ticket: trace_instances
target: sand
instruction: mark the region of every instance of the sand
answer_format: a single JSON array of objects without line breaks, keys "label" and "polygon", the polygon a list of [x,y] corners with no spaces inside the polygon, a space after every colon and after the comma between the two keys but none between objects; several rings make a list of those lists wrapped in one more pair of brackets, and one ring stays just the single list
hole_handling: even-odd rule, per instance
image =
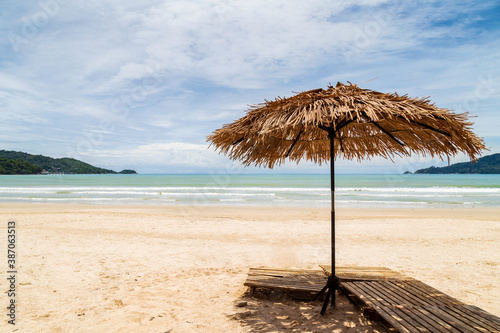
[{"label": "sand", "polygon": [[[7,249],[7,222],[15,219],[17,226],[17,293],[16,326],[9,325],[3,313],[0,331],[37,332],[374,332],[383,332],[382,327],[362,317],[357,309],[339,296],[339,304],[334,313],[330,307],[325,318],[319,315],[320,303],[308,303],[287,299],[278,294],[271,294],[268,299],[249,297],[243,284],[249,267],[262,267],[318,269],[318,265],[330,263],[329,209],[299,208],[135,206],[102,206],[34,204],[0,204],[0,248]],[[384,266],[418,279],[464,302],[475,305],[498,316],[500,312],[500,294],[498,286],[500,273],[500,209],[422,209],[416,210],[394,209],[339,209],[337,213],[337,265]],[[6,250],[3,257],[0,289],[7,290],[6,269],[7,265]],[[0,300],[5,313],[8,299],[6,293]],[[245,307],[236,307],[234,303],[242,300],[248,303]]]}]

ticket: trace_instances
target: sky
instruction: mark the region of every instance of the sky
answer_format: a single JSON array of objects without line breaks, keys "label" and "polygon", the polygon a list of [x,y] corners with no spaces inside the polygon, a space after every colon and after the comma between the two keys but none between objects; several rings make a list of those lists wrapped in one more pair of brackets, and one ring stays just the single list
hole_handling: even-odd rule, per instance
[{"label": "sky", "polygon": [[[349,82],[364,88],[416,97],[429,97],[438,107],[454,109],[456,113],[468,112],[474,123],[473,129],[490,150],[484,154],[500,153],[500,19],[500,2],[487,0],[392,1],[376,0],[349,1],[289,0],[218,1],[176,0],[48,0],[26,1],[3,0],[0,16],[0,148],[56,157],[72,157],[94,165],[119,171],[126,168],[145,173],[329,173],[328,166],[317,166],[309,162],[287,163],[272,170],[252,167],[243,168],[208,146],[205,138],[216,129],[243,116],[248,107],[280,96],[289,97],[298,92]],[[378,158],[361,162],[338,159],[336,170],[340,173],[400,173],[434,165],[446,165],[447,161],[418,156],[389,160]],[[458,155],[450,163],[466,161],[467,157]]]}]

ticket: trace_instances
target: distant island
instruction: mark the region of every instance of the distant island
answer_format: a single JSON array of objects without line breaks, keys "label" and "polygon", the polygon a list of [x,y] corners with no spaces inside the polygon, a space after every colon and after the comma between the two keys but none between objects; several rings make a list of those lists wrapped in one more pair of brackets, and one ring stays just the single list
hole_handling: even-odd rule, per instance
[{"label": "distant island", "polygon": [[442,167],[438,167],[432,166],[428,168],[418,170],[413,173],[418,174],[500,174],[500,154],[494,154],[480,158],[475,162],[466,162],[453,164],[449,166]]},{"label": "distant island", "polygon": [[96,167],[84,162],[71,158],[53,158],[41,155],[34,155],[22,152],[14,151],[0,150],[0,175],[16,175],[39,174],[137,174],[137,172],[133,170],[127,169],[118,172],[111,170]]}]

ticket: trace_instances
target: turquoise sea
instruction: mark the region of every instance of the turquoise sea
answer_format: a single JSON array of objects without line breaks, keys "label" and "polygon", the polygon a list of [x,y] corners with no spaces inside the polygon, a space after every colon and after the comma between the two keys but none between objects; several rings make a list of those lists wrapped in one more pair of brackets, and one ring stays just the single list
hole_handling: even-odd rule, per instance
[{"label": "turquoise sea", "polygon": [[[189,205],[279,206],[330,207],[330,175],[233,175],[225,174],[191,175],[174,175],[142,174],[140,175],[54,175],[0,176],[0,202],[47,203],[124,204]],[[337,207],[500,207],[500,175],[335,175],[336,186],[335,199]]]}]

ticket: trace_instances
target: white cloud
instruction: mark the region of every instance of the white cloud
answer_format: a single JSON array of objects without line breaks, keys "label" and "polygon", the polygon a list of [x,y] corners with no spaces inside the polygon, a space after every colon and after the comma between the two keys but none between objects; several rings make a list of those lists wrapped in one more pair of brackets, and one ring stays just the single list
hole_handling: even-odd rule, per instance
[{"label": "white cloud", "polygon": [[[428,1],[424,3],[386,0],[360,1],[354,6],[345,0],[329,1],[252,1],[150,0],[146,1],[82,0],[61,3],[48,21],[14,51],[8,40],[0,41],[0,133],[10,133],[9,145],[44,154],[37,142],[26,143],[41,137],[56,155],[63,155],[67,147],[83,147],[89,134],[103,136],[98,145],[90,142],[91,149],[84,149],[86,156],[103,161],[108,159],[142,160],[144,170],[159,165],[218,165],[228,163],[227,159],[199,146],[213,130],[243,115],[248,106],[278,96],[290,96],[292,92],[323,87],[329,82],[348,81],[359,83],[378,77],[362,87],[417,96],[429,96],[441,106],[463,111],[464,105],[481,118],[475,119],[479,134],[497,136],[495,107],[500,101],[496,93],[474,100],[479,78],[490,75],[497,84],[500,80],[498,61],[498,29],[486,15],[495,1]],[[0,30],[5,36],[14,32],[23,37],[23,22],[43,10],[40,2],[32,1],[5,7]],[[103,130],[101,123],[109,119],[114,129]]]},{"label": "white cloud", "polygon": [[171,142],[169,143],[153,143],[139,146],[134,152],[134,153],[138,152],[142,152],[144,154],[148,154],[153,155],[157,153],[165,152],[178,151],[198,151],[196,152],[205,151],[209,145],[203,144],[197,144],[181,142]]},{"label": "white cloud", "polygon": [[100,157],[107,159],[107,164],[145,165],[143,164],[160,166],[166,169],[178,166],[193,167],[200,167],[215,166],[217,163],[217,154],[207,149],[208,144],[197,144],[182,142],[171,142],[169,143],[152,143],[144,145],[139,145],[134,147],[109,150],[103,150],[96,148],[82,153],[80,157],[84,159],[93,159]]}]

